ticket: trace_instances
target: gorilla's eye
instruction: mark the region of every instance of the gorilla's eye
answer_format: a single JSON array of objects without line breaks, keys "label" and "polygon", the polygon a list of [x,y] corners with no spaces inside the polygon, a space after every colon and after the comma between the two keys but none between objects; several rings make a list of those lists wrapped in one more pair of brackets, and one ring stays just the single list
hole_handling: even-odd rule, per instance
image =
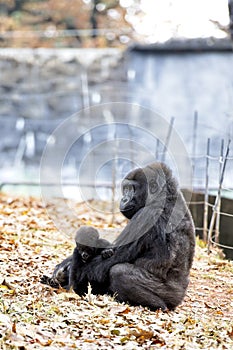
[{"label": "gorilla's eye", "polygon": [[134,186],[130,184],[126,185],[125,185],[123,189],[124,194],[127,194],[135,191]]}]

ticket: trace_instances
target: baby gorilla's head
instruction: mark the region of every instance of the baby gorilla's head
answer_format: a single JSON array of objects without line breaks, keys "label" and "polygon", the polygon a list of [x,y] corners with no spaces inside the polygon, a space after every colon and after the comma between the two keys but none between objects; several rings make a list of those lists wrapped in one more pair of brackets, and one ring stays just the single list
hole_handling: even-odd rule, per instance
[{"label": "baby gorilla's head", "polygon": [[83,262],[85,263],[95,256],[96,255],[96,251],[98,244],[99,234],[97,230],[92,227],[88,226],[82,226],[77,232],[75,237],[76,247],[80,255]]}]

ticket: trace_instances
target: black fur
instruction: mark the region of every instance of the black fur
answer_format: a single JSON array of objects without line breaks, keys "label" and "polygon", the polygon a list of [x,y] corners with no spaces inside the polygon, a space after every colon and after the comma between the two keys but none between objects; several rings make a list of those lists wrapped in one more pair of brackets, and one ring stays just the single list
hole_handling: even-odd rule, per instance
[{"label": "black fur", "polygon": [[76,287],[76,282],[77,276],[76,271],[81,271],[81,268],[87,263],[95,256],[101,254],[102,258],[105,259],[109,257],[113,254],[113,249],[110,248],[110,244],[107,240],[99,238],[99,234],[97,230],[89,226],[82,226],[77,232],[75,238],[76,247],[74,249],[73,254],[64,260],[59,264],[55,268],[52,277],[50,277],[43,275],[41,279],[41,283],[49,285],[54,288],[59,288],[60,286],[68,290],[72,286],[76,292],[76,288],[81,295],[87,292],[87,282],[79,283],[78,289]]},{"label": "black fur", "polygon": [[60,263],[56,265],[52,275],[52,277],[46,276],[48,275],[43,275],[40,280],[41,283],[46,284],[54,288],[59,288],[60,286],[68,290],[69,288],[69,281],[70,269],[73,256],[71,255],[65,259]]},{"label": "black fur", "polygon": [[[79,280],[79,272],[81,272],[83,267],[90,262],[93,257],[101,254],[101,258],[105,259],[109,257],[113,254],[113,249],[110,248],[110,244],[107,240],[99,238],[99,234],[97,230],[89,226],[83,226],[77,231],[75,239],[76,246],[73,252],[71,264],[69,274],[69,286],[72,287],[75,292],[80,295],[85,294],[87,291],[88,280],[84,278],[81,283]],[[101,293],[102,289],[97,283],[93,282],[92,289],[97,293]]]},{"label": "black fur", "polygon": [[[175,180],[167,166],[161,163],[154,163],[144,168],[134,170],[127,175],[122,184],[123,196],[120,206],[120,210],[130,221],[114,243],[114,254],[106,259],[102,259],[101,255],[98,255],[78,269],[73,269],[73,278],[72,282],[75,286],[75,291],[79,294],[83,294],[83,285],[86,289],[87,282],[92,283],[94,293],[108,293],[116,295],[119,301],[129,302],[134,305],[141,305],[156,309],[173,309],[182,302],[189,282],[189,274],[193,259],[195,244],[194,226],[191,215]],[[73,266],[76,261],[73,255]]]}]

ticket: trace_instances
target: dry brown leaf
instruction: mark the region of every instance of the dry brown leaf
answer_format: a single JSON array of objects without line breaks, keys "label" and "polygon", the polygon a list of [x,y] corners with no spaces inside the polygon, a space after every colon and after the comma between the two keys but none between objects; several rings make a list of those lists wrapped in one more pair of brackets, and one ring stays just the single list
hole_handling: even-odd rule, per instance
[{"label": "dry brown leaf", "polygon": [[[90,293],[84,297],[80,297],[63,289],[56,290],[39,283],[40,277],[52,273],[55,265],[72,252],[73,248],[73,239],[58,232],[52,221],[48,218],[45,206],[38,199],[30,198],[19,198],[0,194],[0,253],[1,257],[0,272],[1,277],[0,286],[0,331],[3,337],[0,341],[0,348],[14,348],[41,349],[50,347],[54,350],[66,347],[68,349],[95,349],[99,348],[108,349],[114,349],[118,347],[127,347],[131,349],[149,349],[153,348],[184,349],[198,348],[209,349],[231,349],[233,337],[232,333],[233,305],[232,299],[233,283],[233,267],[231,262],[219,259],[217,251],[213,250],[209,257],[205,248],[197,248],[188,291],[184,301],[175,311],[165,312],[159,310],[155,312],[142,307],[136,307],[118,303],[109,296],[95,296]],[[116,219],[111,228],[111,214],[104,217],[98,215],[85,204],[72,202],[72,207],[77,208],[77,222],[70,221],[69,213],[66,213],[65,227],[78,227],[88,221],[105,233],[107,240],[112,234],[113,238],[126,223],[121,214],[116,214]],[[60,208],[58,199],[49,208]]]}]

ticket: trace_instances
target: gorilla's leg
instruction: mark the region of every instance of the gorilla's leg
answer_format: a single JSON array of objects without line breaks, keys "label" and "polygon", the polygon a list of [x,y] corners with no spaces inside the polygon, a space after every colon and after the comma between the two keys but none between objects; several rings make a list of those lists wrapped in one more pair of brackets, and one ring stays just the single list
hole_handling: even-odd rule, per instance
[{"label": "gorilla's leg", "polygon": [[116,293],[117,300],[121,301],[128,302],[134,305],[138,305],[147,306],[153,310],[158,309],[173,309],[182,301],[184,294],[181,290],[181,296],[177,298],[180,290],[176,290],[177,285],[170,285],[166,283],[162,279],[155,277],[147,271],[134,265],[127,263],[114,265],[110,270],[110,290],[113,294]]},{"label": "gorilla's leg", "polygon": [[65,259],[60,263],[56,265],[54,271],[51,278],[45,275],[43,275],[40,281],[41,283],[49,285],[54,288],[59,288],[59,286],[63,287],[65,289],[69,290],[69,273],[72,260],[72,256],[69,256],[69,257]]}]

